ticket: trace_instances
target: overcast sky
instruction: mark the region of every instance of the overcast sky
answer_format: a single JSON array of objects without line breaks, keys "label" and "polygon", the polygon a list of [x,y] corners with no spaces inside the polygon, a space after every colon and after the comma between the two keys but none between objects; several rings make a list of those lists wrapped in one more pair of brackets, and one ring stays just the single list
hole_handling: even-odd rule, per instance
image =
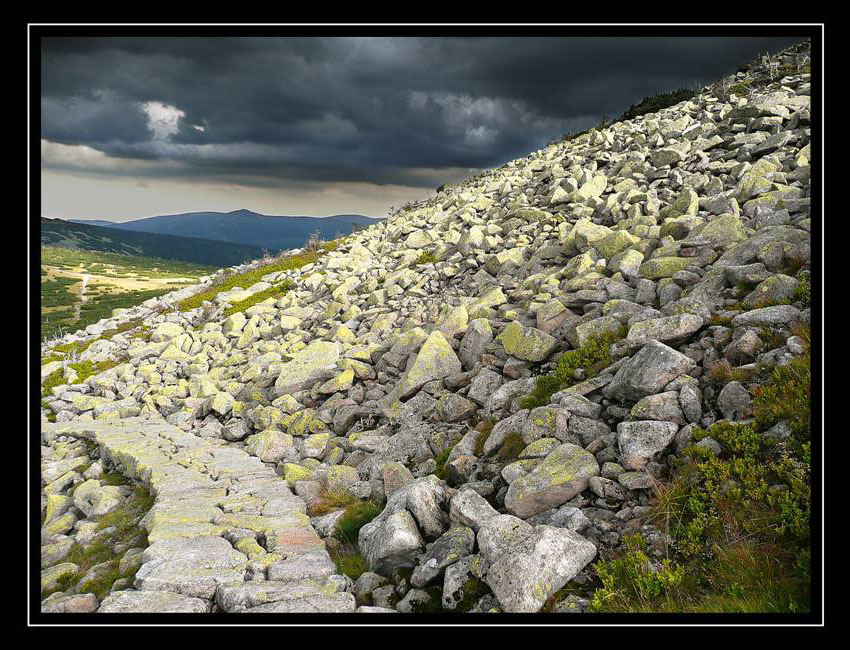
[{"label": "overcast sky", "polygon": [[389,207],[424,198],[441,183],[456,181],[530,152],[567,132],[594,126],[603,116],[615,117],[646,95],[694,84],[703,85],[732,72],[738,64],[801,40],[794,38],[619,38],[306,38],[110,38],[43,39],[41,86],[42,215],[52,217],[106,218],[118,221],[147,216],[190,211],[250,209],[261,213],[324,216],[346,212],[385,217]]}]

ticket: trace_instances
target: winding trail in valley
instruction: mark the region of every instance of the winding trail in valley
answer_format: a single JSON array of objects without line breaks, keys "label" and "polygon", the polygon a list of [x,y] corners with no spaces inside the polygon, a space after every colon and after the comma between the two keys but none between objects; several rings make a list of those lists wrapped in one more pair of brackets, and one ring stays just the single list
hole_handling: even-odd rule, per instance
[{"label": "winding trail in valley", "polygon": [[76,321],[80,319],[81,308],[83,304],[87,302],[87,299],[85,294],[87,286],[89,279],[89,274],[83,273],[80,290],[80,298],[79,302],[75,305],[74,320]]}]

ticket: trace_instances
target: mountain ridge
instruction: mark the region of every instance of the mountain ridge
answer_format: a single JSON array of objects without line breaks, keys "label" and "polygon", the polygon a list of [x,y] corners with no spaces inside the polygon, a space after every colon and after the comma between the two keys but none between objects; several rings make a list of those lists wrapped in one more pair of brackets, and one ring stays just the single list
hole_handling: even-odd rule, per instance
[{"label": "mountain ridge", "polygon": [[263,253],[261,248],[252,246],[193,237],[188,237],[115,229],[96,225],[72,222],[65,220],[42,217],[40,224],[41,246],[56,246],[86,250],[129,254],[155,258],[177,260],[212,266],[226,266],[240,263],[260,257]]},{"label": "mountain ridge", "polygon": [[106,222],[99,220],[68,219],[71,222],[125,231],[144,232],[167,235],[200,238],[258,247],[274,253],[302,246],[313,233],[318,230],[322,239],[333,239],[339,234],[349,234],[353,227],[363,227],[378,223],[380,219],[354,214],[343,214],[324,217],[277,215],[266,215],[245,209],[227,212],[205,211],[152,216],[125,222]]}]

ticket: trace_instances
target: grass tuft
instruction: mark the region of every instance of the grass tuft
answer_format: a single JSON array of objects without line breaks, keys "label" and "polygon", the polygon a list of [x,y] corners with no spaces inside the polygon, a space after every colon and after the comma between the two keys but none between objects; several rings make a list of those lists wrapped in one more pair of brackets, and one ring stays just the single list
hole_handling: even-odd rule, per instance
[{"label": "grass tuft", "polygon": [[324,489],[321,494],[319,502],[310,507],[310,516],[320,516],[338,510],[343,509],[351,505],[359,502],[358,498],[346,490],[330,490]]},{"label": "grass tuft", "polygon": [[436,255],[431,252],[427,252],[423,251],[416,260],[414,264],[419,265],[438,263],[439,259]]},{"label": "grass tuft", "polygon": [[234,273],[226,276],[213,286],[204,291],[189,297],[177,304],[177,310],[184,312],[201,306],[203,302],[211,301],[220,293],[237,287],[247,288],[261,281],[263,276],[275,272],[298,269],[315,262],[328,250],[333,250],[330,246],[331,242],[324,248],[320,247],[316,250],[308,251],[295,255],[270,258],[260,267],[241,273]]},{"label": "grass tuft", "polygon": [[356,544],[360,529],[381,513],[382,509],[379,505],[372,501],[364,501],[355,503],[347,506],[343,514],[337,522],[337,532],[335,536],[342,541],[351,544]]}]

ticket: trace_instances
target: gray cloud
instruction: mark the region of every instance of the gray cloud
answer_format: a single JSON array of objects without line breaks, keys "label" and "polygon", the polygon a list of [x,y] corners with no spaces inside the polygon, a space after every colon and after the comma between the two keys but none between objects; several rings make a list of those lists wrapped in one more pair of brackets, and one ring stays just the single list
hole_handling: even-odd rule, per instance
[{"label": "gray cloud", "polygon": [[[200,38],[47,38],[42,41],[42,138],[63,145],[84,145],[108,157],[97,161],[97,174],[126,174],[127,165],[107,163],[114,159],[158,163],[131,166],[133,176],[181,175],[188,179],[238,179],[259,186],[303,180],[327,182],[351,181],[424,187],[433,185],[435,170],[490,167],[527,153],[569,130],[587,129],[604,116],[615,117],[646,95],[686,85],[711,81],[761,52],[778,50],[800,38],[573,38]],[[45,167],[85,170],[86,161],[67,156],[61,160],[45,160]],[[166,107],[156,129],[143,107],[152,101]]]}]

